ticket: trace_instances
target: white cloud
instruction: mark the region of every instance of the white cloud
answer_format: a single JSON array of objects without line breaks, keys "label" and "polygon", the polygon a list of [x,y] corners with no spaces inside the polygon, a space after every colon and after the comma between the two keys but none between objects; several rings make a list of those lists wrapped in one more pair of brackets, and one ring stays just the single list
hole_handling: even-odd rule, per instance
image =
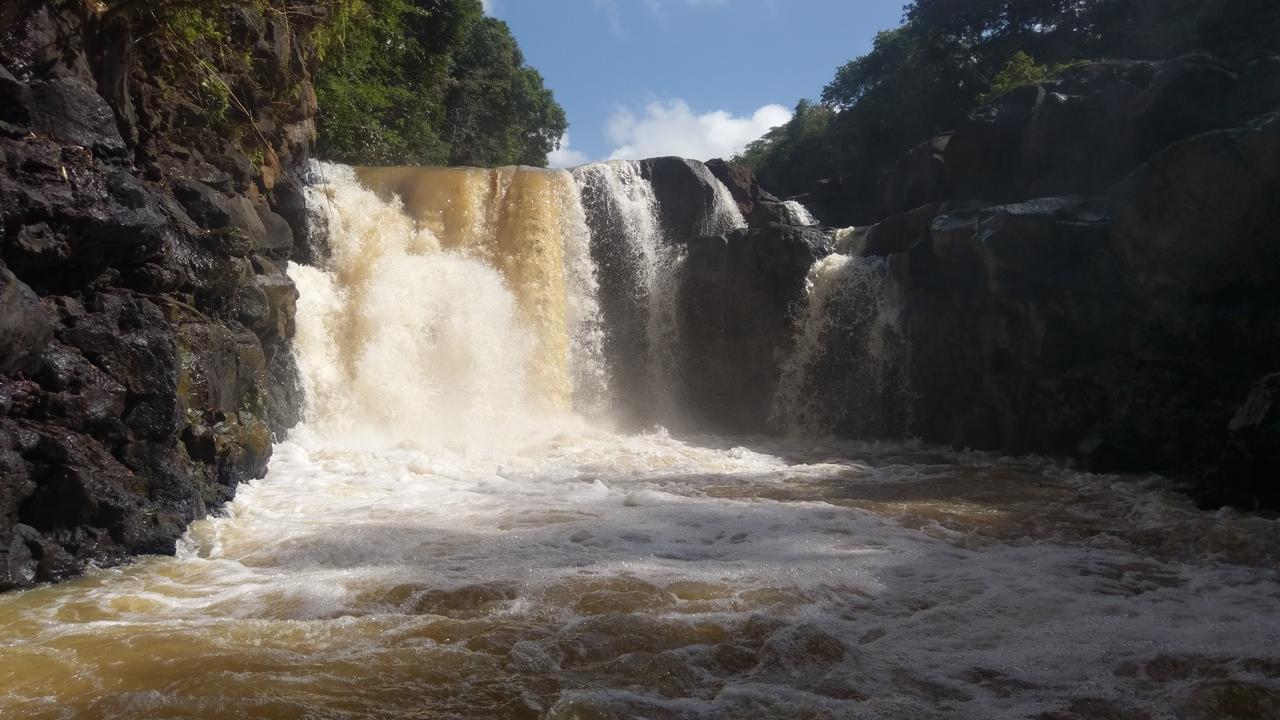
[{"label": "white cloud", "polygon": [[482,8],[485,14],[495,17],[498,9],[498,4],[497,0],[481,0]]},{"label": "white cloud", "polygon": [[561,138],[556,149],[548,154],[548,166],[554,168],[569,168],[585,164],[589,161],[585,153],[570,148],[570,135],[566,132]]},{"label": "white cloud", "polygon": [[618,108],[606,124],[606,134],[616,147],[609,159],[637,159],[667,155],[673,155],[701,160],[717,157],[728,158],[742,151],[748,143],[759,138],[772,128],[788,121],[792,112],[778,104],[765,105],[746,117],[735,116],[723,110],[697,114],[682,99],[673,99],[663,102],[652,102],[646,105],[642,116],[638,116],[628,108]]}]

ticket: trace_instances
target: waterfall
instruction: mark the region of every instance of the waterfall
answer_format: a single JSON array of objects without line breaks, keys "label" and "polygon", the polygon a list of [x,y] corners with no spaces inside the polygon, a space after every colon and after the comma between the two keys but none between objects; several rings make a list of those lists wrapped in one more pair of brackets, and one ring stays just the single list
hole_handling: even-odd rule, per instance
[{"label": "waterfall", "polygon": [[294,265],[290,270],[300,289],[297,352],[308,397],[308,426],[330,437],[403,440],[468,437],[476,433],[512,431],[531,417],[592,408],[605,393],[602,329],[584,214],[573,179],[566,172],[515,168],[498,169],[352,168],[323,166],[332,256],[323,269]]},{"label": "waterfall", "polygon": [[[638,161],[610,161],[577,167],[572,171],[592,226],[594,256],[608,287],[600,302],[610,320],[607,342],[617,381],[615,389],[620,410],[633,412],[647,420],[670,416],[675,406],[671,391],[677,380],[679,360],[676,354],[679,343],[677,313],[678,272],[682,264],[683,248],[664,235],[655,191]],[[733,218],[722,211],[707,217],[708,227],[732,223]]]},{"label": "waterfall", "polygon": [[793,200],[787,200],[782,204],[787,215],[789,224],[803,226],[816,226],[820,223],[816,219],[804,205],[797,201]]},{"label": "waterfall", "polygon": [[[307,421],[276,445],[266,477],[241,484],[223,510],[191,525],[173,557],[151,557],[62,584],[0,595],[0,717],[687,718],[938,717],[1123,717],[1223,717],[1272,717],[1279,624],[1277,520],[1252,513],[1204,512],[1157,480],[1072,472],[1048,461],[924,447],[800,438],[676,436],[661,430],[625,434],[574,417],[621,382],[651,404],[657,376],[695,367],[677,352],[696,332],[697,273],[718,271],[679,237],[665,237],[644,167],[620,162],[576,172],[320,168],[308,201],[326,219],[332,253],[321,267],[290,266],[299,293],[295,349],[308,398]],[[902,395],[900,305],[892,261],[863,255],[864,233],[837,232],[838,252],[812,266],[776,408],[793,432],[875,434]],[[48,479],[77,508],[89,484],[111,489],[124,478],[71,475]],[[686,236],[713,193],[675,194]],[[756,254],[742,234],[729,237],[756,268],[785,260],[784,253]],[[602,369],[631,350],[636,376]],[[739,387],[750,394],[773,379],[759,372]],[[53,444],[39,457],[96,450]],[[708,226],[727,227],[735,220],[725,204]],[[772,308],[769,347],[786,326]]]},{"label": "waterfall", "polygon": [[747,224],[737,204],[728,188],[702,162],[688,161],[690,167],[701,182],[712,189],[711,210],[705,214],[700,234],[704,236],[719,235],[737,229],[746,228]]},{"label": "waterfall", "polygon": [[857,255],[863,234],[852,228],[836,232],[837,252],[815,263],[808,274],[806,301],[797,313],[793,348],[781,367],[781,376],[773,407],[773,423],[792,435],[828,435],[838,431],[864,437],[884,435],[891,427],[903,424],[898,416],[905,411],[907,390],[901,359],[906,349],[900,328],[901,304],[885,258]]}]

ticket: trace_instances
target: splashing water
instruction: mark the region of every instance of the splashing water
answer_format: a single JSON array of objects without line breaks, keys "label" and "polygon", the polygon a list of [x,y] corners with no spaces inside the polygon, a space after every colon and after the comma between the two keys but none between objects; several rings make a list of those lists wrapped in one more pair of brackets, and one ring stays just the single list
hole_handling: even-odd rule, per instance
[{"label": "splashing water", "polygon": [[[684,261],[684,249],[663,235],[656,193],[637,161],[611,161],[582,166],[572,171],[599,229],[600,240],[596,248],[601,266],[612,282],[613,301],[610,307],[615,322],[609,330],[614,344],[614,364],[632,377],[624,379],[616,400],[651,420],[670,421],[677,413],[678,402],[673,394],[680,367],[678,307],[680,274]],[[723,183],[715,182],[718,189],[713,212],[706,218],[707,228],[732,228],[742,218]],[[699,163],[707,178],[715,180]]]},{"label": "splashing water", "polygon": [[746,222],[728,187],[713,174],[704,164],[690,161],[689,166],[705,186],[712,188],[713,196],[710,210],[706,215],[700,234],[704,236],[719,235],[733,230],[748,227]]},{"label": "splashing water", "polygon": [[817,226],[819,223],[804,205],[797,201],[793,200],[789,200],[782,203],[787,214],[788,222],[793,225],[808,226]]},{"label": "splashing water", "polygon": [[[1275,717],[1280,697],[1280,523],[1227,511],[1203,514],[1154,478],[1120,478],[1073,472],[1047,463],[911,446],[615,433],[565,412],[584,375],[573,358],[593,356],[593,305],[571,299],[592,287],[567,174],[514,171],[353,171],[332,166],[325,174],[334,257],[324,269],[293,267],[300,291],[297,353],[310,399],[307,424],[278,446],[267,478],[243,485],[221,515],[193,524],[175,558],[149,558],[67,583],[0,596],[0,711],[5,717],[372,718],[928,718]],[[884,280],[875,262],[845,255],[831,257],[816,269],[794,368],[813,366],[829,328],[823,315]],[[617,194],[643,203],[643,188]]]},{"label": "splashing water", "polygon": [[[835,433],[852,418],[859,436],[883,435],[883,405],[909,406],[904,378],[896,374],[907,352],[900,331],[901,305],[884,258],[855,256],[835,253],[816,262],[808,274],[806,304],[797,314],[794,348],[783,363],[778,389],[774,397],[773,422],[792,435],[819,436]],[[837,246],[855,243],[851,234],[837,235]]]}]

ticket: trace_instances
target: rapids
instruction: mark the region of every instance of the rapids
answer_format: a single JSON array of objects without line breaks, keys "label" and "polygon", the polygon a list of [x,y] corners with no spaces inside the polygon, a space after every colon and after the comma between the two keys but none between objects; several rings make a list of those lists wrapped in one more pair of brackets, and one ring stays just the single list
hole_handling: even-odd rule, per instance
[{"label": "rapids", "polygon": [[[1161,479],[1091,475],[1037,459],[822,440],[794,403],[788,410],[805,431],[783,440],[612,431],[606,410],[612,379],[602,348],[607,334],[580,188],[593,181],[626,210],[623,256],[640,263],[632,290],[642,323],[672,323],[662,310],[678,254],[662,244],[651,193],[632,167],[577,171],[324,168],[312,201],[327,208],[334,257],[322,268],[291,267],[301,293],[296,348],[309,403],[306,422],[277,445],[268,476],[242,486],[224,511],[191,527],[174,558],[154,557],[61,584],[0,596],[0,713],[3,717],[324,718],[1274,718],[1280,716],[1280,528],[1276,520],[1228,511],[1200,512]],[[806,370],[819,354],[804,344],[831,329],[824,308],[883,287],[875,264],[838,254],[813,272],[815,292],[796,326],[803,355],[791,359],[793,386],[815,393]],[[667,330],[637,329],[643,345]],[[891,303],[871,315],[891,319]]]}]

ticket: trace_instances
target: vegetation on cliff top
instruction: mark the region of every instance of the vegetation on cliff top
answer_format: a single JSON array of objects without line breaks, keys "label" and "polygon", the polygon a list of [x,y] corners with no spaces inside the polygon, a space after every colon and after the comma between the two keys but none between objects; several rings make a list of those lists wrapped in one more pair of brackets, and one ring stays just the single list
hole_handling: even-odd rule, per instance
[{"label": "vegetation on cliff top", "polygon": [[[953,129],[975,105],[1019,85],[1043,80],[1064,64],[1097,57],[1160,59],[1198,47],[1239,51],[1266,44],[1272,33],[1280,34],[1271,0],[915,0],[905,6],[903,26],[877,35],[872,51],[843,65],[823,91],[820,105],[802,99],[791,121],[754,142],[737,159],[755,168],[762,184],[787,196],[808,192],[819,178],[839,178],[850,197],[873,195],[881,173],[911,147],[933,136]],[[1221,48],[1217,38],[1229,38],[1237,47]]]},{"label": "vegetation on cliff top", "polygon": [[528,66],[506,23],[484,15],[480,0],[344,0],[331,20],[318,33],[317,93],[320,110],[317,153],[324,158],[354,164],[480,165],[485,166],[515,164],[543,165],[567,127],[566,116],[536,70]]}]

